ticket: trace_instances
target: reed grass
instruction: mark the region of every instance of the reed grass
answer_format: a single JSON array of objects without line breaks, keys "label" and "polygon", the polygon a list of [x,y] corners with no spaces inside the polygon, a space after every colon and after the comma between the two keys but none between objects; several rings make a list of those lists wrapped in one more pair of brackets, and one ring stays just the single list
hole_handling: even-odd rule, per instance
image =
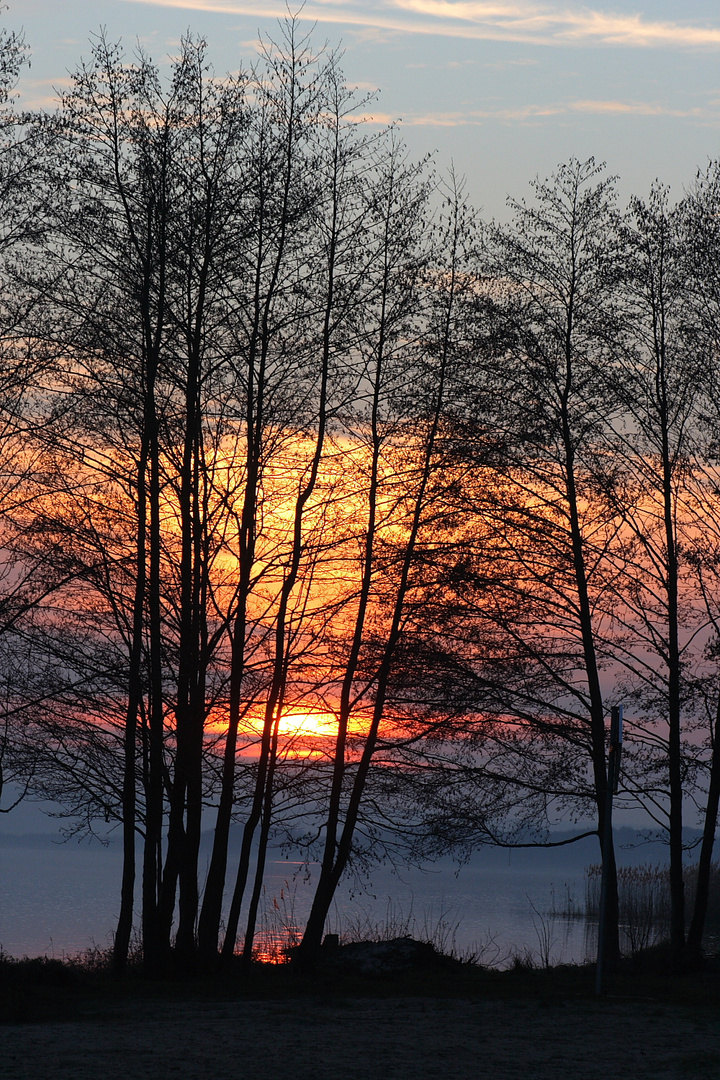
[{"label": "reed grass", "polygon": [[[456,940],[461,921],[449,907],[438,912],[431,910],[417,911],[411,902],[409,909],[389,899],[384,916],[378,919],[377,914],[359,907],[352,916],[335,910],[328,923],[328,932],[337,936],[339,943],[343,945],[362,941],[383,942],[408,937],[425,944],[430,944],[438,954],[465,963],[485,967],[502,967],[510,960],[490,934],[483,940],[462,949]],[[285,881],[278,895],[264,895],[253,952],[254,960],[272,964],[286,964],[302,937],[301,921],[296,911],[296,882]]]},{"label": "reed grass", "polygon": [[[619,920],[622,946],[633,955],[658,945],[669,939],[670,919],[670,898],[669,869],[667,865],[644,865],[632,867],[618,867]],[[596,921],[599,913],[602,866],[596,864],[587,868],[584,918],[590,921]],[[720,862],[711,866],[709,898],[706,926],[708,931],[715,934],[720,930]],[[685,867],[686,907],[688,923],[692,912],[697,884],[697,864]]]}]

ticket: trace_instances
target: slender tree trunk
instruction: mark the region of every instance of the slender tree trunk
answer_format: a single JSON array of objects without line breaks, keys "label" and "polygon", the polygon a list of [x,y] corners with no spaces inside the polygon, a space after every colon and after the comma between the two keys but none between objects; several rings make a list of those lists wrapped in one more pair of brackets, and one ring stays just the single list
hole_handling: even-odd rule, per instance
[{"label": "slender tree trunk", "polygon": [[668,764],[670,801],[669,822],[671,919],[670,924],[671,948],[677,960],[685,948],[685,900],[683,866],[683,808],[682,756],[681,737],[681,677],[678,611],[678,564],[673,516],[672,466],[668,441],[667,409],[663,394],[662,411],[663,465],[663,493],[667,567],[666,582],[668,613]]},{"label": "slender tree trunk", "polygon": [[[441,351],[433,411],[425,447],[410,529],[405,546],[393,613],[377,675],[375,699],[372,716],[350,793],[339,840],[335,840],[339,823],[339,812],[347,723],[339,733],[335,754],[334,799],[330,807],[329,823],[324,855],[310,913],[296,959],[299,969],[304,972],[313,968],[322,939],[325,924],[332,901],[351,854],[356,827],[368,776],[377,745],[379,729],[384,713],[389,679],[400,634],[409,582],[431,474],[437,436],[444,403],[446,374],[450,355],[450,339],[456,286],[458,235],[458,206],[456,202],[447,303],[440,344]],[[354,646],[359,647],[363,622],[356,618]],[[369,575],[373,550],[368,550],[366,541],[364,573]],[[346,674],[348,686],[353,679]],[[376,381],[381,373],[376,370]]]},{"label": "slender tree trunk", "polygon": [[252,960],[258,912],[261,897],[272,818],[274,787],[274,777],[277,760],[278,743],[281,708],[278,708],[274,723],[272,741],[268,767],[264,805],[261,820],[253,888],[250,898],[242,956],[243,966],[248,968]]},{"label": "slender tree trunk", "polygon": [[565,381],[560,403],[566,493],[575,583],[577,596],[581,636],[590,708],[590,733],[593,777],[602,860],[607,869],[607,893],[605,915],[605,954],[611,962],[620,956],[619,930],[619,910],[616,865],[612,832],[606,830],[607,798],[607,780],[605,714],[599,675],[590,596],[588,586],[584,542],[579,513],[574,440],[570,424],[569,399],[573,389],[573,352],[575,284],[574,269],[566,329],[565,356]]},{"label": "slender tree trunk", "polygon": [[[205,669],[207,661],[202,642],[207,641],[206,614],[203,603],[208,577],[206,500],[201,494],[207,482],[203,450],[203,343],[206,329],[208,290],[213,253],[214,208],[217,191],[216,176],[207,172],[204,154],[204,116],[201,96],[197,115],[202,185],[198,206],[192,204],[188,212],[188,247],[197,246],[197,277],[192,273],[192,259],[187,266],[184,303],[178,318],[183,333],[186,359],[184,390],[184,429],[180,476],[179,506],[181,555],[180,562],[180,631],[176,705],[176,762],[170,798],[167,864],[177,868],[179,889],[176,965],[185,974],[194,970],[197,957],[195,934],[199,903],[198,865],[202,823],[202,782],[205,715]],[[199,214],[201,237],[196,239],[191,223],[195,214]],[[199,74],[201,95],[203,76]]]},{"label": "slender tree trunk", "polygon": [[176,763],[171,793],[167,861],[178,867],[179,893],[179,917],[176,941],[177,962],[180,970],[186,971],[192,968],[195,949],[195,925],[198,903],[198,856],[201,825],[202,743],[204,720],[204,701],[200,700],[201,677],[200,666],[199,587],[205,568],[197,562],[203,525],[198,519],[198,459],[201,435],[199,398],[200,376],[200,360],[197,349],[191,348],[188,364],[186,391],[185,437],[181,473],[180,510],[181,543],[180,654],[176,706]]},{"label": "slender tree trunk", "polygon": [[692,918],[688,932],[687,945],[693,955],[701,955],[709,897],[710,876],[720,800],[720,698],[719,698],[711,741],[712,750],[709,785],[706,805],[702,840],[697,875],[697,883]]},{"label": "slender tree trunk", "polygon": [[[239,535],[239,574],[235,615],[232,628],[230,686],[228,726],[225,740],[220,794],[213,837],[213,844],[198,928],[198,939],[201,962],[209,965],[216,961],[228,856],[228,847],[235,790],[237,740],[240,720],[245,659],[248,607],[252,586],[252,573],[255,562],[257,504],[262,452],[264,378],[268,344],[266,333],[273,290],[269,290],[263,306],[261,294],[263,246],[260,242],[255,270],[254,299],[254,314],[248,360],[247,382],[245,396],[245,485]],[[241,854],[237,880],[247,875],[247,867]],[[273,281],[277,280],[282,250],[282,244],[277,256]],[[261,353],[258,372],[258,347]]]},{"label": "slender tree trunk", "polygon": [[[293,182],[295,175],[295,121],[297,106],[296,56],[292,52],[290,58],[291,70],[284,151],[279,233],[268,284],[263,295],[262,283],[268,240],[266,233],[270,212],[263,174],[264,160],[260,161],[258,242],[254,286],[254,312],[249,351],[245,412],[247,449],[246,454],[246,484],[241,521],[238,596],[231,653],[231,678],[228,729],[224,752],[221,791],[216,820],[212,853],[199,929],[200,946],[203,962],[211,962],[217,953],[232,809],[234,798],[235,764],[244,672],[247,613],[255,555],[257,502],[265,424],[265,382],[271,335],[270,324],[286,254]],[[262,733],[252,804],[243,829],[240,855],[222,951],[223,964],[228,965],[234,953],[241,908],[248,875],[254,835],[261,816],[270,748],[270,731],[266,722]]]},{"label": "slender tree trunk", "polygon": [[574,473],[574,463],[571,444],[566,442],[568,448],[567,487],[575,577],[579,607],[581,633],[590,705],[590,730],[593,778],[598,821],[598,830],[602,859],[607,868],[607,885],[605,943],[606,955],[611,962],[618,959],[620,954],[619,929],[619,908],[616,864],[612,831],[606,832],[607,798],[607,754],[605,736],[605,717],[597,663],[589,593],[585,568],[584,546],[580,527]]},{"label": "slender tree trunk", "polygon": [[[147,504],[149,544],[147,610],[147,629],[149,660],[145,835],[143,851],[143,890],[142,911],[144,968],[148,975],[157,976],[163,969],[169,949],[169,925],[164,936],[160,905],[162,881],[162,839],[165,789],[164,758],[164,718],[161,580],[161,498],[159,424],[157,411],[156,390],[164,332],[166,264],[165,251],[166,214],[163,208],[160,213],[161,230],[158,256],[159,278],[156,315],[152,317],[149,281],[143,299],[146,366],[146,383],[143,419],[148,446],[149,491]],[[153,266],[152,221],[148,221],[146,265]],[[164,208],[167,160],[164,146],[160,200]]]},{"label": "slender tree trunk", "polygon": [[253,553],[247,549],[241,558],[239,591],[231,651],[231,675],[228,728],[225,739],[220,795],[213,837],[213,845],[204,893],[198,928],[198,944],[201,963],[211,965],[216,960],[228,855],[228,847],[233,804],[236,769],[235,761],[240,717],[248,598],[250,589],[250,573],[254,559]]},{"label": "slender tree trunk", "polygon": [[148,974],[155,976],[161,972],[167,958],[171,920],[166,927],[161,917],[160,902],[162,879],[162,836],[164,801],[164,712],[162,667],[161,567],[159,452],[154,401],[150,400],[150,428],[150,545],[148,603],[150,681],[148,712],[148,755],[145,836],[143,856],[143,943],[144,965]]},{"label": "slender tree trunk", "polygon": [[122,810],[123,816],[123,865],[121,891],[121,908],[114,942],[113,963],[115,973],[122,976],[127,962],[133,917],[135,874],[136,802],[136,760],[138,715],[143,693],[141,671],[146,581],[146,509],[147,441],[144,433],[137,475],[137,559],[128,686],[128,706],[125,726]]},{"label": "slender tree trunk", "polygon": [[309,954],[314,954],[322,938],[325,922],[334,891],[332,887],[333,874],[337,853],[343,790],[346,773],[346,748],[352,704],[352,693],[363,640],[373,572],[381,443],[379,428],[379,408],[384,369],[385,319],[389,282],[389,269],[386,261],[383,278],[379,336],[373,384],[373,394],[371,418],[371,433],[372,443],[370,480],[368,488],[368,515],[363,556],[361,584],[351,646],[344,672],[338,714],[338,730],[334,747],[332,781],[325,822],[325,839],[318,886],[303,940],[303,949]]},{"label": "slender tree trunk", "polygon": [[[687,366],[685,335],[686,312],[683,303],[684,283],[678,273],[683,258],[686,238],[667,209],[665,193],[655,187],[648,207],[636,200],[635,207],[636,226],[635,243],[638,261],[635,273],[646,325],[644,344],[652,364],[647,366],[645,386],[641,392],[652,405],[652,413],[639,413],[639,428],[651,431],[650,460],[646,467],[655,480],[658,458],[660,477],[655,488],[662,506],[663,550],[657,553],[657,588],[664,599],[666,623],[659,652],[666,672],[668,793],[669,799],[668,823],[670,863],[670,937],[674,962],[679,964],[685,949],[685,896],[683,862],[682,658],[680,636],[680,549],[677,536],[677,521],[681,514],[677,491],[680,467],[690,445],[695,421],[696,374]],[[678,321],[684,327],[677,340]],[[657,601],[652,594],[651,605]]]},{"label": "slender tree trunk", "polygon": [[[263,736],[252,813],[246,824],[238,876],[232,902],[223,952],[225,962],[229,961],[234,947],[243,892],[246,884],[252,837],[262,818],[263,837],[258,847],[254,891],[250,906],[243,951],[245,962],[251,957],[260,889],[264,872],[268,837],[271,823],[276,755],[273,751],[273,739],[277,740],[277,725],[282,711],[288,664],[287,623],[290,601],[298,579],[304,546],[303,530],[306,507],[316,487],[325,444],[328,416],[327,412],[335,293],[337,247],[339,234],[341,147],[339,124],[340,116],[336,113],[335,119],[331,181],[331,216],[327,242],[326,287],[322,334],[322,350],[317,415],[317,433],[308,478],[299,490],[294,509],[292,550],[281,592],[276,619],[273,676],[266,709]],[[292,147],[288,146],[288,163]]]},{"label": "slender tree trunk", "polygon": [[303,532],[305,510],[317,484],[325,443],[332,335],[332,319],[334,306],[337,246],[338,242],[340,146],[339,130],[336,125],[332,169],[332,212],[328,238],[327,281],[322,338],[322,352],[318,409],[318,429],[308,479],[299,492],[295,507],[292,551],[290,563],[282,589],[276,625],[275,668],[266,724],[274,725],[269,761],[265,776],[264,812],[261,838],[258,848],[254,893],[251,902],[244,943],[243,958],[246,963],[251,960],[258,902],[264,873],[267,845],[272,816],[274,776],[276,766],[277,728],[282,708],[287,675],[289,646],[286,642],[286,626],[290,600],[297,582],[304,545]]}]

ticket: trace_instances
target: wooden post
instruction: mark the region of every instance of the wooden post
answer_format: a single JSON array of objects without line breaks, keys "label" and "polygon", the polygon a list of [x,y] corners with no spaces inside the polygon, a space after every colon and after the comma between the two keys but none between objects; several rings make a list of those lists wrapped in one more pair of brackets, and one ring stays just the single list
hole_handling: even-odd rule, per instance
[{"label": "wooden post", "polygon": [[608,879],[608,863],[607,856],[612,840],[612,819],[613,795],[617,792],[619,779],[622,744],[622,730],[623,706],[614,706],[611,711],[610,743],[607,772],[606,809],[604,827],[601,889],[598,928],[598,944],[595,991],[597,996],[602,995],[607,905]]}]

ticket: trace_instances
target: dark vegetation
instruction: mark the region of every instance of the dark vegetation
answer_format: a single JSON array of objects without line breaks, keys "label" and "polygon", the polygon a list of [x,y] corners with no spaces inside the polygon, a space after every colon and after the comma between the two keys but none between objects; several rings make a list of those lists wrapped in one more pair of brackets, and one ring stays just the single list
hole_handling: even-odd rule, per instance
[{"label": "dark vegetation", "polygon": [[[296,19],[288,19],[250,67],[223,79],[212,73],[205,42],[188,35],[165,78],[150,58],[97,37],[52,115],[17,115],[11,94],[27,52],[21,40],[0,36],[0,529],[0,811],[12,809],[5,790],[58,803],[70,835],[122,834],[124,859],[113,961],[118,978],[132,966],[133,904],[139,899],[143,973],[149,981],[243,968],[251,973],[269,843],[284,842],[320,866],[312,908],[291,972],[263,972],[258,978],[287,985],[318,962],[327,915],[341,877],[380,858],[411,863],[479,846],[547,843],[550,823],[591,818],[608,882],[608,956],[619,961],[621,916],[607,798],[607,720],[612,707],[624,702],[626,722],[617,805],[640,808],[668,845],[667,929],[676,972],[702,958],[720,789],[720,483],[717,436],[720,407],[720,166],[713,161],[675,205],[660,184],[622,212],[605,166],[571,160],[509,207],[510,225],[482,222],[468,204],[460,181],[409,159],[397,135],[359,122],[367,101],[345,84],[336,54],[313,48]],[[7,977],[94,978],[83,966],[3,962]],[[692,906],[685,878],[684,823],[702,828]],[[213,834],[208,866],[199,857],[203,830]],[[477,982],[519,978],[472,972]]]},{"label": "dark vegetation", "polygon": [[[150,980],[144,975],[140,957],[129,963],[125,976],[119,981],[114,973],[111,952],[94,952],[66,961],[43,958],[19,960],[0,956],[0,1023],[32,1023],[77,1019],[112,1012],[125,1004],[217,1003],[238,1000],[312,999],[325,1007],[340,999],[397,997],[482,999],[538,1001],[547,1005],[594,998],[594,965],[562,965],[546,968],[519,961],[507,971],[493,970],[438,954],[431,945],[417,946],[413,963],[370,973],[350,964],[335,966],[320,962],[311,979],[290,965],[256,963],[241,970],[240,959],[235,961],[238,970],[185,980]],[[628,1002],[711,1010],[720,1005],[720,960],[715,956],[677,973],[667,944],[623,960],[607,979],[606,996]]]}]

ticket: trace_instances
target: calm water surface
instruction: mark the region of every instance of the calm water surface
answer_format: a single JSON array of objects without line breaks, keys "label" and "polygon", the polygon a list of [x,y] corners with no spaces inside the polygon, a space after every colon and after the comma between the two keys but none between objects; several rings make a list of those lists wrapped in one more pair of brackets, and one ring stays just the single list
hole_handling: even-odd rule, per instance
[{"label": "calm water surface", "polygon": [[[526,859],[515,853],[510,861],[500,852],[489,858],[479,857],[459,870],[448,860],[425,871],[413,870],[396,873],[379,867],[367,882],[340,890],[327,929],[367,936],[377,929],[431,938],[440,946],[463,955],[475,954],[488,965],[505,966],[515,954],[529,953],[539,960],[582,962],[595,951],[582,920],[566,920],[552,914],[566,908],[568,899],[580,904],[584,895],[584,863],[553,860],[553,852],[534,853]],[[44,837],[14,837],[0,836],[0,946],[12,956],[45,955],[59,957],[76,954],[92,946],[108,947],[118,914],[121,855],[119,845],[55,843]],[[268,867],[260,931],[269,940],[291,927],[301,927],[309,909],[311,890],[302,864],[281,858],[279,852]]]}]

